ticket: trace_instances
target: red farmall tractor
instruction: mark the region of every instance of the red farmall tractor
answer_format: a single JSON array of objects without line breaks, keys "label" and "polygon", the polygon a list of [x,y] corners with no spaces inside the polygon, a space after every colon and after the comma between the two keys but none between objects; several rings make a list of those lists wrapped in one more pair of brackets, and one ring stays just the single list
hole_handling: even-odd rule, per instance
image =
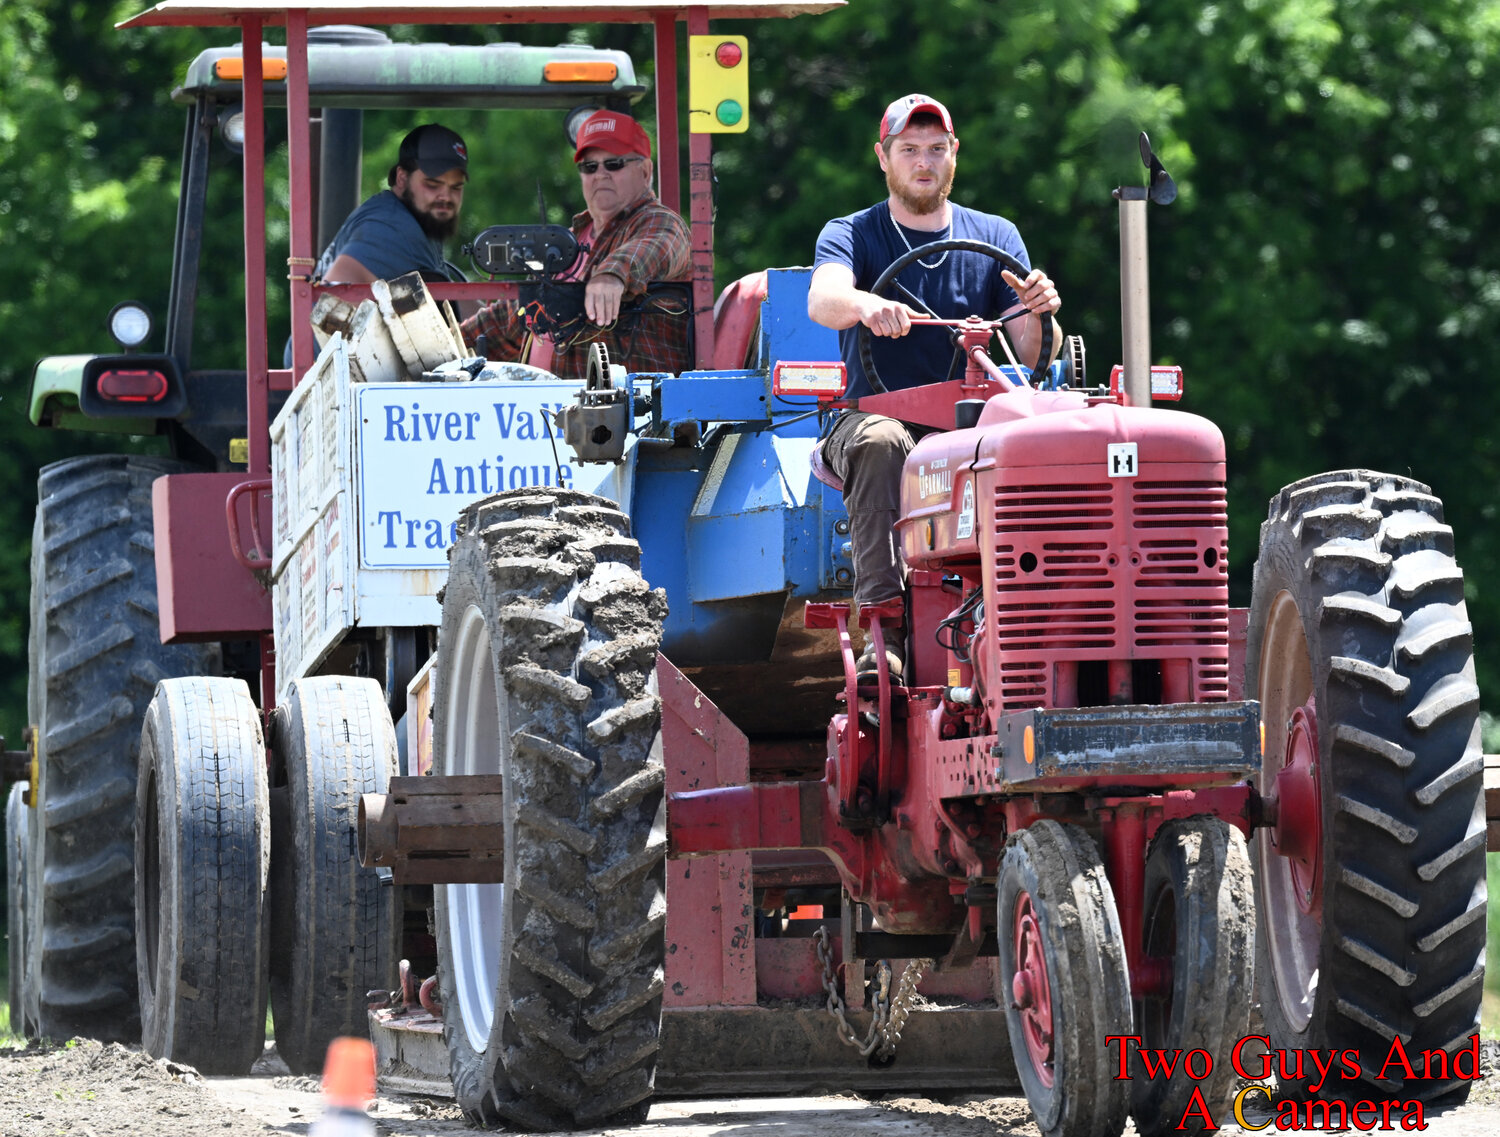
[{"label": "red farmall tractor", "polygon": [[[1119,384],[1091,386],[1075,344],[1043,374],[990,360],[993,321],[949,320],[963,378],[862,399],[859,406],[934,428],[907,460],[897,538],[912,575],[904,601],[851,614],[847,520],[838,491],[815,474],[819,412],[840,402],[836,344],[806,317],[807,270],[772,269],[713,293],[712,135],[745,129],[744,39],[711,34],[710,19],[816,14],[837,0],[659,4],[640,0],[212,5],[166,0],[130,23],[242,26],[246,302],[245,453],[204,443],[179,463],[45,473],[37,548],[30,793],[12,794],[8,864],[22,882],[22,1021],[131,1024],[120,975],[135,965],[143,1039],[151,1052],[242,1070],[260,1053],[268,986],[279,1049],[295,1070],[315,1070],[330,1036],[370,1023],[389,1086],[442,1083],[475,1122],[551,1129],[642,1116],[653,1094],[826,1088],[1023,1088],[1044,1134],[1116,1137],[1129,1115],[1147,1136],[1220,1119],[1251,1032],[1282,1054],[1341,1055],[1338,1075],[1282,1069],[1281,1088],[1355,1100],[1460,1100],[1483,980],[1486,818],[1471,629],[1441,503],[1417,481],[1368,471],[1334,471],[1287,486],[1270,499],[1248,612],[1229,608],[1224,440],[1211,422],[1151,405],[1177,378],[1150,365],[1144,214],[1175,191],[1146,147],[1147,186],[1120,189],[1125,357]],[[391,105],[408,78],[432,107],[541,100],[562,127],[575,62],[514,91],[487,70],[504,51],[459,67],[320,72],[322,25],[617,21],[652,24],[659,196],[693,224],[696,372],[631,375],[596,353],[583,387],[427,349],[446,336],[433,301],[490,299],[541,283],[566,252],[537,227],[495,229],[482,244],[525,281],[357,286],[315,281],[312,113]],[[176,655],[81,617],[91,580],[131,609],[121,556],[75,567],[68,503],[109,491],[109,518],[153,521],[160,638]],[[266,340],[264,111],[270,89],[287,110],[293,367],[271,368]],[[906,684],[855,682],[856,640],[908,630]],[[95,659],[150,697],[79,700],[68,676]],[[322,293],[365,306],[314,355],[311,317]],[[420,525],[394,504],[439,485],[472,491]],[[618,70],[582,102],[626,109],[646,93]],[[885,275],[931,254],[1006,258],[992,247],[942,242],[914,250]],[[78,855],[98,798],[113,825],[97,859]],[[134,801],[135,905],[109,888],[128,863]],[[139,735],[140,762],[97,744],[102,731]],[[357,331],[385,327],[393,344],[383,357]],[[263,50],[266,26],[285,26],[285,51]],[[679,101],[679,22],[691,61]]]}]

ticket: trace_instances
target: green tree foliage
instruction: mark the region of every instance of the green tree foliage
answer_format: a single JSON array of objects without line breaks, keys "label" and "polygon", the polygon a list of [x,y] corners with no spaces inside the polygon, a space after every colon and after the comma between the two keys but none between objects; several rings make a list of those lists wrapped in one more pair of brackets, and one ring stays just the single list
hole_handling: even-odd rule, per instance
[{"label": "green tree foliage", "polygon": [[[859,0],[819,17],[714,25],[750,36],[753,115],[748,133],[716,138],[718,284],[767,265],[808,264],[822,222],[880,199],[885,191],[872,151],[880,111],[894,96],[921,89],[951,107],[962,143],[955,199],[1011,216],[1064,293],[1064,328],[1085,335],[1095,378],[1120,357],[1117,216],[1110,189],[1143,178],[1134,138],[1144,128],[1183,192],[1175,205],[1151,211],[1154,357],[1185,366],[1189,408],[1220,424],[1229,446],[1234,600],[1244,604],[1264,502],[1284,483],[1320,470],[1357,465],[1414,474],[1443,495],[1467,576],[1484,686],[1499,674],[1500,540],[1493,530],[1497,397],[1485,379],[1500,300],[1500,273],[1483,243],[1495,213],[1500,7],[1492,0],[1241,0],[1238,4],[1139,0]],[[0,258],[0,323],[9,349],[0,360],[0,441],[8,455],[0,525],[10,538],[0,550],[0,732],[18,739],[24,695],[26,544],[37,464],[96,444],[88,436],[35,431],[24,418],[30,368],[41,355],[104,349],[103,314],[128,295],[164,311],[183,123],[168,95],[198,49],[234,41],[232,33],[161,29],[116,33],[111,23],[144,4],[14,0],[0,6]],[[416,122],[438,117],[467,135],[473,162],[463,228],[535,219],[539,184],[555,222],[582,205],[556,115],[384,111],[367,116],[363,189],[379,189],[403,132]],[[198,322],[198,363],[236,366],[242,358],[241,224],[232,158],[218,180]],[[455,42],[574,40],[630,50],[649,81],[650,29],[611,24],[584,28],[398,28],[393,36]],[[272,192],[270,225],[272,277],[285,254],[286,201]],[[285,289],[273,281],[273,355],[285,334]],[[283,163],[284,126],[268,127],[273,167]]]},{"label": "green tree foliage", "polygon": [[111,23],[135,5],[12,2],[0,7],[0,265],[0,328],[7,348],[0,356],[0,435],[5,487],[0,496],[0,532],[7,534],[0,557],[0,732],[17,748],[25,718],[25,666],[29,584],[28,551],[37,469],[47,461],[84,450],[106,448],[91,436],[54,435],[31,428],[26,416],[31,369],[42,356],[99,350],[108,342],[102,323],[112,303],[133,295],[160,310],[165,306],[182,123],[167,103],[174,78],[184,63],[184,35],[114,34]]}]

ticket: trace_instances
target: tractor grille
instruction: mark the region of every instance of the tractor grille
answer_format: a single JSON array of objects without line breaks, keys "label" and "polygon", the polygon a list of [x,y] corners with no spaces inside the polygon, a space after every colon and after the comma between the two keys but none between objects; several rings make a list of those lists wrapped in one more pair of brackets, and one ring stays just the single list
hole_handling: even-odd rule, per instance
[{"label": "tractor grille", "polygon": [[1006,711],[1051,705],[1053,664],[1117,660],[1191,660],[1195,699],[1227,699],[1227,501],[1222,483],[1115,480],[1106,482],[998,486],[994,503],[995,603],[985,622],[994,629],[1000,651],[1001,697]]}]

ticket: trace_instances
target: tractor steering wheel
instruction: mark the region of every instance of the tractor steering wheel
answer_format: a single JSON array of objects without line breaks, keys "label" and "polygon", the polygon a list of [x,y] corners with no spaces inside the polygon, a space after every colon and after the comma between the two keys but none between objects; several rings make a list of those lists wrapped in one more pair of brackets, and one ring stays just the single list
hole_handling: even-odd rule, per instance
[{"label": "tractor steering wheel", "polygon": [[[899,299],[930,317],[937,318],[918,298],[896,280],[900,272],[917,260],[951,250],[978,252],[996,261],[1023,280],[1029,271],[1017,258],[997,246],[977,240],[949,238],[913,248],[895,260],[880,276],[870,290],[875,295],[890,299]],[[859,354],[867,380],[875,393],[886,393],[888,389],[878,375],[872,352],[872,332],[862,323],[857,325]],[[1053,334],[1053,320],[1042,320],[1042,337],[1036,366],[1032,370],[1030,381],[1034,385],[1040,380],[1050,360]],[[955,347],[955,358],[961,355],[961,350]]]}]

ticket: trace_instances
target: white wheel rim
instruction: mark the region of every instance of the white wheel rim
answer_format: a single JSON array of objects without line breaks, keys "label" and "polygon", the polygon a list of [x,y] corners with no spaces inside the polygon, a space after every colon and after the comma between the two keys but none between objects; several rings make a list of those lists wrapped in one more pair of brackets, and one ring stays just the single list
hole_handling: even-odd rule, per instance
[{"label": "white wheel rim", "polygon": [[[1261,915],[1277,997],[1287,1024],[1298,1032],[1305,1030],[1311,1019],[1318,981],[1318,955],[1321,921],[1299,907],[1300,894],[1288,860],[1277,853],[1269,827],[1255,831],[1259,846]],[[1265,741],[1261,778],[1262,793],[1274,791],[1276,775],[1285,761],[1289,722],[1295,710],[1305,704],[1312,692],[1311,663],[1300,614],[1290,593],[1283,591],[1273,600],[1267,620],[1260,665],[1260,694]]]},{"label": "white wheel rim", "polygon": [[[509,736],[502,719],[498,677],[494,663],[489,629],[478,606],[470,606],[461,619],[449,673],[454,679],[447,696],[446,736],[441,740],[445,774],[502,774],[503,740]],[[454,973],[452,977],[462,1024],[473,1052],[482,1053],[486,1050],[493,1024],[503,942],[504,885],[500,884],[446,885],[447,893],[447,929],[452,950]]]}]

